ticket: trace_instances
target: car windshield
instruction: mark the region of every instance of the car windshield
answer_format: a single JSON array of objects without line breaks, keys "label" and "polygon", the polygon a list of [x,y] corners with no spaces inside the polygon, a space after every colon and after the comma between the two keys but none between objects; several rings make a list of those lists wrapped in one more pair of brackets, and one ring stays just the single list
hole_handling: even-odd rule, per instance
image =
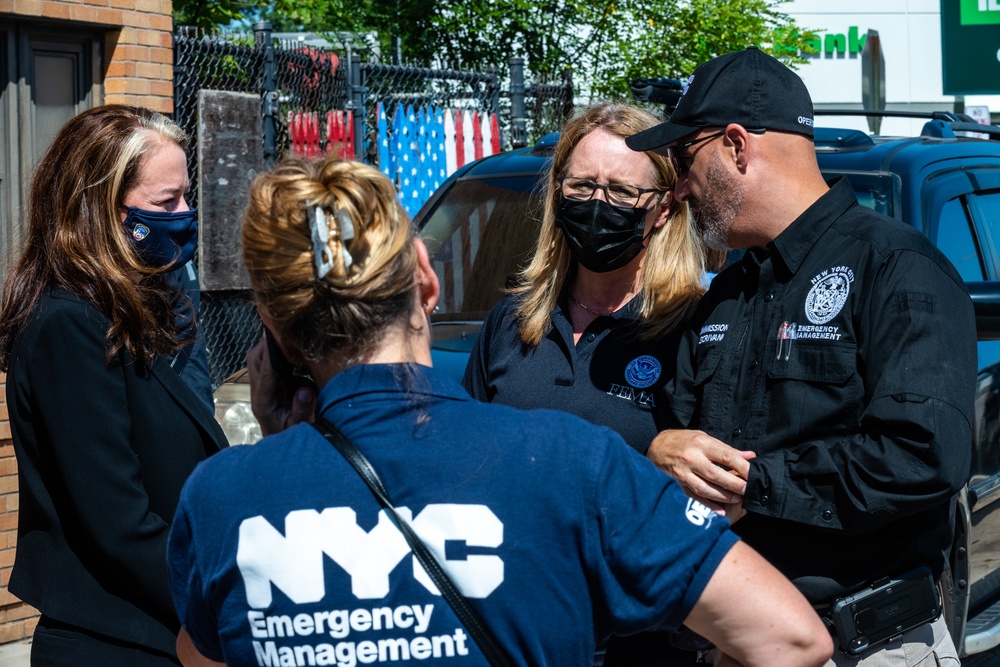
[{"label": "car windshield", "polygon": [[441,287],[439,305],[432,317],[433,322],[451,322],[483,319],[508,288],[515,283],[517,273],[533,250],[539,230],[543,204],[537,173],[456,181],[442,197],[427,217],[420,234],[430,253]]}]

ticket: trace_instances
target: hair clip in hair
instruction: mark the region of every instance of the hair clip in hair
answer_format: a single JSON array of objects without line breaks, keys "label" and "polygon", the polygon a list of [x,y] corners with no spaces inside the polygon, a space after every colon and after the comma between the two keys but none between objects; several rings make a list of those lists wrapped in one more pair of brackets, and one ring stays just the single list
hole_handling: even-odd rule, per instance
[{"label": "hair clip in hair", "polygon": [[329,230],[326,212],[322,207],[309,204],[307,211],[307,215],[310,225],[313,244],[314,258],[318,279],[323,279],[334,267],[334,263],[330,254],[328,245],[329,239]]},{"label": "hair clip in hair", "polygon": [[355,238],[355,230],[350,216],[345,209],[337,209],[334,216],[338,224],[338,230],[343,254],[345,273],[349,273],[351,267],[353,263],[353,257],[346,247],[346,243]]}]

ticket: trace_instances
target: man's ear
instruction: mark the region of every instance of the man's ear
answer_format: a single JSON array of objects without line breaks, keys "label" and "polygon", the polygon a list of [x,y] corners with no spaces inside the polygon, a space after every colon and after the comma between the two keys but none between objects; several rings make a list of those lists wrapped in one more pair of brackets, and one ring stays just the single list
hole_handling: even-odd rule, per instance
[{"label": "man's ear", "polygon": [[422,240],[415,238],[413,242],[417,252],[418,262],[418,286],[421,306],[425,313],[431,313],[437,305],[440,295],[440,285],[436,274],[431,263],[427,249]]},{"label": "man's ear", "polygon": [[732,152],[732,158],[736,167],[742,172],[746,171],[747,165],[749,160],[752,156],[752,149],[751,134],[741,125],[733,123],[726,127],[724,140],[730,148]]}]

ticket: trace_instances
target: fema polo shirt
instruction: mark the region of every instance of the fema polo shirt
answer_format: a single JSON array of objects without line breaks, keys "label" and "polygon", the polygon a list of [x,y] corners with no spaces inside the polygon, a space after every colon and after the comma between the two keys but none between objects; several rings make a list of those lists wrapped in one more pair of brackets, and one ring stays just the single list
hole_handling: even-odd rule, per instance
[{"label": "fema polo shirt", "polygon": [[641,295],[636,297],[617,312],[597,317],[587,328],[576,345],[573,341],[573,327],[563,300],[551,313],[552,326],[536,347],[523,344],[519,336],[516,316],[517,294],[500,301],[489,314],[476,341],[463,381],[465,387],[476,400],[499,403],[523,409],[544,408],[560,410],[613,429],[631,446],[643,454],[658,431],[675,424],[665,408],[664,388],[674,371],[679,332],[655,341],[644,341],[636,334]]},{"label": "fema polo shirt", "polygon": [[939,574],[951,542],[950,500],[967,480],[971,455],[973,395],[977,372],[975,323],[971,301],[955,268],[920,231],[860,206],[846,180],[839,181],[766,247],[753,249],[714,279],[682,341],[671,404],[675,416],[690,428],[700,429],[736,448],[755,452],[743,506],[749,513],[735,524],[734,530],[797,584],[813,603],[825,603],[880,578],[926,564]]}]

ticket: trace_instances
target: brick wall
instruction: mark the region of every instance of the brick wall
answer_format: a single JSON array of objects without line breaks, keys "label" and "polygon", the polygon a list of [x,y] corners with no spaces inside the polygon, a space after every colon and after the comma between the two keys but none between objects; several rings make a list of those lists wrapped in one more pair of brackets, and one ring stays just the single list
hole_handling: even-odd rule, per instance
[{"label": "brick wall", "polygon": [[21,602],[6,590],[13,562],[16,542],[17,514],[18,503],[16,463],[11,439],[5,395],[5,375],[0,374],[0,644],[21,640],[30,636],[37,621],[37,612],[29,606]]},{"label": "brick wall", "polygon": [[0,0],[0,15],[13,14],[15,18],[55,20],[66,25],[68,29],[83,24],[90,28],[105,29],[104,102],[140,105],[165,113],[172,113],[173,106],[172,0]]},{"label": "brick wall", "polygon": [[[103,103],[123,103],[143,106],[168,114],[173,112],[172,0],[0,0],[0,19],[9,18],[37,21],[40,17],[46,20],[46,27],[65,25],[67,32],[79,27],[104,31]],[[37,621],[37,612],[10,594],[7,588],[15,553],[18,502],[16,462],[12,446],[4,386],[6,377],[0,373],[0,645],[30,638]]]}]

